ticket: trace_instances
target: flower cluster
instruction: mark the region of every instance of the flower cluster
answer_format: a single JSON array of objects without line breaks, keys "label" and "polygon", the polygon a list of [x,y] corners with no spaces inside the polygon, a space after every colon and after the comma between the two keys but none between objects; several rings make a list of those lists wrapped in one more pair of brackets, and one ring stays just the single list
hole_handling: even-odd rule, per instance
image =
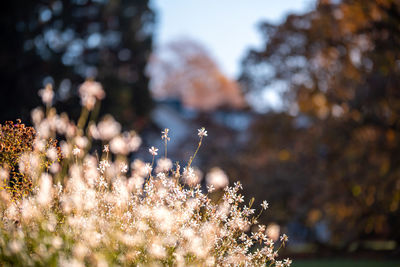
[{"label": "flower cluster", "polygon": [[[158,149],[151,147],[149,151],[153,157],[152,165],[137,159],[129,165],[127,154],[137,148],[140,138],[133,133],[120,133],[115,121],[108,117],[109,124],[97,125],[93,122],[85,123],[103,143],[109,143],[101,148],[102,155],[89,154],[91,137],[82,135],[83,131],[65,116],[59,116],[52,107],[46,116],[36,117],[35,128],[48,130],[45,135],[37,135],[34,143],[42,142],[53,136],[64,136],[61,146],[63,157],[61,162],[53,162],[58,166],[45,170],[31,167],[26,170],[33,182],[32,193],[14,202],[6,191],[0,191],[0,261],[6,266],[40,266],[44,265],[71,266],[160,266],[290,266],[290,259],[280,260],[278,254],[279,248],[285,245],[288,240],[286,235],[281,236],[278,249],[267,233],[266,226],[260,225],[255,229],[258,216],[250,202],[247,206],[240,192],[242,185],[238,182],[229,188],[229,179],[221,169],[214,168],[206,176],[209,191],[202,190],[200,175],[189,165],[181,168],[178,163],[174,166],[166,155],[155,161]],[[53,153],[50,147],[33,146],[32,150],[21,156],[21,166],[28,161],[40,160],[39,152]],[[209,195],[214,190],[223,190],[223,197],[218,201],[212,201]],[[130,148],[125,151],[113,147],[116,138],[122,138],[120,142]],[[199,132],[200,142],[207,133],[203,127]],[[163,131],[164,141],[168,138],[168,131]],[[59,120],[64,120],[64,128],[57,124]],[[264,202],[261,211],[269,205]]]},{"label": "flower cluster", "polygon": [[[27,127],[18,119],[16,122],[8,121],[3,125],[0,124],[0,162],[1,174],[0,189],[4,189],[11,194],[13,199],[19,199],[28,194],[32,189],[32,183],[31,178],[27,171],[36,165],[47,172],[52,164],[58,162],[61,158],[61,152],[56,141],[50,138],[41,142],[35,142],[36,130],[31,127]],[[38,148],[42,148],[42,150],[38,151],[36,159],[29,156],[29,152],[33,151],[34,147]]]},{"label": "flower cluster", "polygon": [[82,106],[86,107],[88,110],[92,110],[94,107],[97,100],[101,100],[105,97],[105,93],[100,83],[94,81],[88,80],[81,85],[79,89],[79,94],[81,98],[81,100]]}]

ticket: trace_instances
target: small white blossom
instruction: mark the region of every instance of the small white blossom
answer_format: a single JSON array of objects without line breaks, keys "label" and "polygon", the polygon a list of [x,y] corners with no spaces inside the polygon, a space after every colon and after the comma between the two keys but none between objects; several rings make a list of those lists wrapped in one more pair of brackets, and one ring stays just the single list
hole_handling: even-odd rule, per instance
[{"label": "small white blossom", "polygon": [[290,267],[292,263],[292,259],[291,261],[288,257],[287,259],[284,259],[284,262],[285,266],[289,267],[289,265]]},{"label": "small white blossom", "polygon": [[265,200],[264,200],[261,205],[261,206],[264,210],[268,209],[269,205],[269,203]]},{"label": "small white blossom", "polygon": [[75,146],[75,147],[72,151],[72,153],[74,156],[78,156],[81,152],[81,148],[80,150],[79,148]]},{"label": "small white blossom", "polygon": [[104,145],[103,152],[108,153],[109,151],[109,145]]},{"label": "small white blossom", "polygon": [[202,128],[198,129],[198,136],[201,138],[205,136],[207,136],[207,132],[203,126]]},{"label": "small white blossom", "polygon": [[157,151],[159,150],[153,146],[150,148],[149,149],[149,153],[154,156],[158,155]]},{"label": "small white blossom", "polygon": [[124,163],[123,163],[120,165],[121,173],[127,173],[128,171],[128,165]]},{"label": "small white blossom", "polygon": [[48,105],[51,105],[52,102],[54,97],[54,93],[51,84],[47,84],[44,89],[39,90],[38,95],[42,98],[42,102]]},{"label": "small white blossom", "polygon": [[215,188],[212,184],[207,186],[207,190],[210,194],[211,193],[216,190],[215,189]]},{"label": "small white blossom", "polygon": [[104,140],[110,140],[119,134],[121,130],[121,125],[110,115],[106,115],[98,124],[97,128],[98,134],[99,139]]},{"label": "small white blossom", "polygon": [[190,168],[185,167],[182,176],[184,181],[189,185],[193,186],[200,183],[200,182],[202,178],[202,174],[199,169],[194,170],[192,167],[188,167]]},{"label": "small white blossom", "polygon": [[98,169],[102,174],[105,172],[106,168],[109,168],[110,166],[109,162],[107,160],[104,160],[100,161]]},{"label": "small white blossom", "polygon": [[145,167],[145,169],[148,175],[149,174],[152,172],[152,167],[150,163],[146,163],[144,169]]},{"label": "small white blossom", "polygon": [[164,140],[165,138],[166,141],[170,141],[170,138],[168,137],[169,129],[167,128],[165,128],[163,132],[162,130],[162,139]]},{"label": "small white blossom", "polygon": [[93,81],[87,80],[89,81],[85,81],[80,87],[79,90],[79,94],[81,98],[81,102],[82,106],[85,106],[88,110],[92,110],[93,109],[96,102],[96,100],[100,100],[104,98],[105,97],[105,93],[100,83]]},{"label": "small white blossom", "polygon": [[123,135],[128,147],[129,151],[132,152],[137,151],[137,150],[140,146],[142,141],[140,137],[134,132],[133,131],[129,133],[126,133]]},{"label": "small white blossom", "polygon": [[40,123],[44,118],[44,113],[42,109],[40,108],[34,108],[36,109],[32,110],[31,114],[32,120],[35,125],[39,125]]},{"label": "small white blossom", "polygon": [[288,240],[288,236],[285,234],[284,234],[280,237],[280,241],[283,242],[287,242]]},{"label": "small white blossom", "polygon": [[206,177],[206,181],[208,185],[213,185],[214,188],[218,190],[219,189],[225,188],[229,183],[229,181],[228,177],[225,172],[221,169],[217,167],[214,167],[216,168],[212,168],[207,174]]},{"label": "small white blossom", "polygon": [[57,159],[58,155],[56,148],[52,147],[47,150],[46,155],[50,160],[55,161]]},{"label": "small white blossom", "polygon": [[280,226],[274,223],[272,223],[268,225],[266,232],[267,232],[267,236],[274,241],[277,241],[279,238],[280,230]]},{"label": "small white blossom", "polygon": [[129,150],[127,145],[125,141],[122,136],[119,135],[115,137],[110,141],[110,147],[111,151],[115,154],[119,154],[126,155],[129,153]]},{"label": "small white blossom", "polygon": [[156,172],[168,172],[171,168],[172,170],[173,165],[171,160],[167,158],[160,158],[157,162]]}]

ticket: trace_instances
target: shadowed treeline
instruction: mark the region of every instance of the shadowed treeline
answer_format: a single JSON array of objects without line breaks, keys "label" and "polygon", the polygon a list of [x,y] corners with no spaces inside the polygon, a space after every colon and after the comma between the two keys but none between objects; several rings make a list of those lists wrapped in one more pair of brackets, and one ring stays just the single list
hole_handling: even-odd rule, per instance
[{"label": "shadowed treeline", "polygon": [[[314,10],[302,15],[290,15],[281,25],[260,24],[260,30],[264,39],[263,49],[250,51],[243,62],[243,72],[240,79],[248,94],[258,95],[268,88],[282,87],[283,112],[270,112],[257,121],[252,129],[252,142],[246,154],[252,187],[261,194],[272,195],[279,204],[277,209],[284,211],[280,220],[307,226],[311,231],[307,235],[320,242],[345,247],[352,242],[366,239],[400,240],[398,228],[400,221],[399,211],[400,197],[400,123],[400,2],[391,0],[377,1],[344,0],[340,1],[319,1]],[[326,226],[329,231],[320,229]]]},{"label": "shadowed treeline", "polygon": [[154,21],[154,13],[148,6],[148,0],[118,0],[114,1],[100,0],[31,1],[17,0],[8,3],[1,8],[0,29],[4,41],[0,45],[0,80],[1,84],[0,121],[22,118],[26,122],[29,118],[29,111],[40,103],[36,92],[50,82],[56,90],[55,104],[75,117],[79,116],[79,108],[77,98],[77,85],[87,78],[94,78],[101,81],[106,90],[107,96],[103,108],[103,112],[111,112],[125,125],[132,126],[134,120],[147,116],[151,106],[151,99],[147,89],[148,78],[144,74],[144,69],[151,50]]}]

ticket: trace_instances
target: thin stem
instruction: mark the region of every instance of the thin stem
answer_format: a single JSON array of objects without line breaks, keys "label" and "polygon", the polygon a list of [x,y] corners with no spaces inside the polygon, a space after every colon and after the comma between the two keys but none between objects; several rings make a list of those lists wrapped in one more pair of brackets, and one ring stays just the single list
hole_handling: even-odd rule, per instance
[{"label": "thin stem", "polygon": [[94,108],[91,114],[89,121],[93,121],[93,122],[97,120],[100,110],[101,106],[101,101],[96,101],[95,107]]},{"label": "thin stem", "polygon": [[196,156],[202,143],[202,141],[203,137],[200,137],[200,141],[199,142],[196,150],[194,154],[190,159],[188,166],[188,170],[189,168],[191,165],[191,164]]},{"label": "thin stem", "polygon": [[151,177],[152,171],[154,163],[155,157],[155,155],[153,155],[151,166],[151,169],[149,171],[149,180]]},{"label": "thin stem", "polygon": [[166,138],[164,144],[165,142],[165,156],[164,156],[166,160],[167,156],[167,140]]},{"label": "thin stem", "polygon": [[87,121],[89,113],[89,110],[85,107],[83,107],[81,113],[80,117],[78,121],[77,127],[79,128],[77,129],[83,129],[83,128],[85,125]]}]

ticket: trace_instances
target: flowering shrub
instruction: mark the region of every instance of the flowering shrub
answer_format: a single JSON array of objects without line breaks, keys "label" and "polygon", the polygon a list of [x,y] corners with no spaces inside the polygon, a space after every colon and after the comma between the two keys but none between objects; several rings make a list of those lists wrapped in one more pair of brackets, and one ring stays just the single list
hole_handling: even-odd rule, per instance
[{"label": "flowering shrub", "polygon": [[[13,199],[19,199],[28,194],[32,189],[32,182],[29,176],[19,171],[19,161],[21,157],[25,152],[29,152],[33,150],[34,140],[36,132],[33,127],[27,127],[18,120],[15,124],[11,121],[7,121],[4,125],[0,125],[0,167],[2,167],[0,177],[2,184],[0,184],[0,189],[5,189],[12,195]],[[40,161],[40,167],[47,172],[50,165],[61,158],[60,151],[57,145],[57,141],[50,138],[42,145],[46,146],[47,155],[43,154],[39,156],[44,159]]]},{"label": "flowering shrub", "polygon": [[[221,169],[213,169],[207,176],[207,190],[202,191],[201,179],[191,164],[207,134],[204,128],[198,130],[199,143],[187,166],[181,169],[178,163],[174,166],[167,156],[168,128],[162,132],[165,148],[165,154],[156,160],[159,150],[152,146],[149,151],[153,158],[152,163],[146,163],[136,158],[129,166],[127,155],[138,148],[141,142],[135,132],[120,132],[120,125],[109,116],[97,124],[93,121],[76,124],[69,120],[66,114],[58,115],[51,106],[52,92],[50,86],[40,92],[47,107],[46,113],[40,109],[35,109],[32,114],[36,132],[33,145],[18,157],[19,171],[32,181],[32,192],[16,200],[5,190],[0,191],[0,211],[2,216],[0,220],[0,261],[3,266],[112,266],[116,265],[133,266],[290,266],[291,259],[278,260],[278,251],[287,241],[287,235],[280,236],[279,248],[274,248],[274,241],[268,236],[264,225],[258,225],[257,218],[269,206],[265,200],[258,215],[250,202],[247,206],[240,192],[242,188],[240,182],[228,187],[229,180]],[[101,86],[91,81],[81,86],[83,108],[91,112],[96,101],[105,96]],[[61,144],[62,161],[53,160],[48,168],[41,168],[42,154],[55,159],[54,147],[45,145],[50,138],[55,139],[56,135],[65,137]],[[92,140],[100,140],[104,145],[100,156],[89,153]],[[208,195],[212,192],[223,189],[224,193],[219,202],[212,202]],[[6,169],[1,168],[2,176],[7,175]]]}]

